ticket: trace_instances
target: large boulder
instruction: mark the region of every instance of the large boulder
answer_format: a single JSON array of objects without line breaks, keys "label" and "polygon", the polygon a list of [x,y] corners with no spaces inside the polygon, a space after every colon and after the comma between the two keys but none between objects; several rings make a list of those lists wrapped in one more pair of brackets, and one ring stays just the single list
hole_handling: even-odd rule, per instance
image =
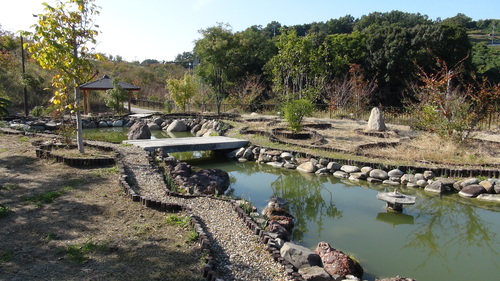
[{"label": "large boulder", "polygon": [[335,173],[333,172],[338,171],[341,169],[342,165],[336,162],[329,162],[327,165],[327,169],[329,169],[331,173]]},{"label": "large boulder", "polygon": [[98,127],[100,128],[104,128],[109,127],[108,123],[105,121],[101,121],[98,123]]},{"label": "large boulder", "polygon": [[299,273],[305,281],[331,281],[332,277],[324,270],[324,268],[317,266],[314,266],[310,267],[305,267],[298,270]]},{"label": "large boulder", "polygon": [[122,127],[123,125],[123,121],[121,120],[115,120],[112,124],[113,127]]},{"label": "large boulder", "polygon": [[266,230],[270,232],[275,234],[276,236],[277,237],[284,240],[285,241],[289,241],[290,239],[290,232],[282,225],[279,222],[275,221],[268,221],[268,223],[266,227]]},{"label": "large boulder", "polygon": [[161,127],[162,125],[165,121],[163,118],[159,117],[157,119],[156,117],[153,121],[154,123]]},{"label": "large boulder", "polygon": [[187,127],[184,121],[182,120],[175,120],[167,127],[166,131],[169,132],[183,132],[187,131]]},{"label": "large boulder", "polygon": [[341,170],[347,173],[352,173],[359,172],[361,171],[359,167],[351,165],[343,165],[342,167],[341,165]]},{"label": "large boulder", "polygon": [[191,193],[198,194],[207,194],[211,195],[216,194],[222,194],[226,191],[230,184],[230,181],[228,173],[220,169],[203,169],[194,171],[191,166],[181,162],[170,169],[170,176],[178,186],[181,186]]},{"label": "large boulder", "polygon": [[376,107],[375,106],[372,110],[368,121],[367,128],[368,131],[377,131],[381,132],[386,130],[387,129],[380,109]]},{"label": "large boulder", "polygon": [[315,173],[317,169],[317,168],[312,161],[307,161],[309,162],[305,162],[299,165],[296,169],[299,171],[307,173]]},{"label": "large boulder", "polygon": [[287,261],[291,263],[295,268],[300,269],[304,267],[321,266],[321,259],[319,255],[307,248],[290,242],[285,242],[280,251],[281,256]]},{"label": "large boulder", "polygon": [[370,171],[369,176],[369,177],[378,179],[383,180],[385,180],[389,178],[389,176],[387,172],[381,169],[374,169]]},{"label": "large boulder", "polygon": [[500,203],[500,194],[488,194],[484,193],[477,196],[477,199],[481,201],[492,202]]},{"label": "large boulder", "polygon": [[129,130],[128,134],[128,138],[129,140],[142,139],[150,139],[151,137],[151,132],[147,124],[146,123],[141,121],[142,122],[137,122],[132,125]]},{"label": "large boulder", "polygon": [[486,193],[490,193],[491,194],[495,193],[494,186],[496,184],[492,181],[491,181],[486,180],[482,181],[478,184],[484,187],[486,191]]},{"label": "large boulder", "polygon": [[323,264],[325,271],[335,278],[339,277],[344,278],[348,275],[352,275],[361,278],[363,274],[363,270],[359,263],[341,251],[333,249],[328,242],[320,242],[316,248],[315,253],[319,255]]},{"label": "large boulder", "polygon": [[486,189],[482,186],[478,184],[470,184],[472,185],[465,186],[459,193],[459,194],[461,197],[470,198],[474,198],[481,194],[486,193]]},{"label": "large boulder", "polygon": [[147,124],[150,130],[152,131],[156,131],[161,130],[161,126],[154,122],[150,122]]},{"label": "large boulder", "polygon": [[479,184],[479,180],[476,178],[468,178],[470,179],[466,179],[458,181],[453,184],[454,189],[458,191],[460,191],[467,186],[471,185],[475,185]]},{"label": "large boulder", "polygon": [[440,181],[436,181],[429,184],[430,185],[425,186],[424,190],[428,192],[439,194],[443,193],[445,190],[445,189],[443,185]]}]

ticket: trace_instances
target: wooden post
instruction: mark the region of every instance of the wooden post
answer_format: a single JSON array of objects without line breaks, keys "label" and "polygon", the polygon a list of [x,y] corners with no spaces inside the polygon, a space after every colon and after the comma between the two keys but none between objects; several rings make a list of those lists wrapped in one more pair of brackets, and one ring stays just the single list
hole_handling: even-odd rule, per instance
[{"label": "wooden post", "polygon": [[133,113],[131,111],[131,91],[128,91],[128,110],[129,114]]}]

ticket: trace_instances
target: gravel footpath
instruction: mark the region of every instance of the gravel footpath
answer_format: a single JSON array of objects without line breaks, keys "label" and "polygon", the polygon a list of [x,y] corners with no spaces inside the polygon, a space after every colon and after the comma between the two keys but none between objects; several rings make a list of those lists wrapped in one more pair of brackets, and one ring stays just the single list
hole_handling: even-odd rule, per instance
[{"label": "gravel footpath", "polygon": [[162,190],[163,176],[152,168],[147,158],[147,152],[135,146],[114,145],[123,156],[122,160],[126,171],[133,183],[131,187],[140,195],[154,200],[160,200],[164,202],[181,204],[189,207],[194,215],[201,218],[209,238],[214,257],[218,266],[217,271],[221,279],[226,280],[287,280],[283,266],[274,261],[262,242],[247,227],[238,216],[230,202],[203,197],[196,197],[187,199],[169,196]]}]

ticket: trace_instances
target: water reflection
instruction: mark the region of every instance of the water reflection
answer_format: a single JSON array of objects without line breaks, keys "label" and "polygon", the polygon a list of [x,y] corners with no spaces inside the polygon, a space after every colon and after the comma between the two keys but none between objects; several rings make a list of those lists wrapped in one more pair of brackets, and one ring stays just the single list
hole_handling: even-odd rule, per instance
[{"label": "water reflection", "polygon": [[398,212],[388,211],[386,212],[381,212],[377,214],[376,219],[377,221],[381,221],[389,224],[393,226],[394,227],[398,225],[404,224],[413,225],[414,223],[414,217],[410,215],[405,214]]},{"label": "water reflection", "polygon": [[304,234],[308,231],[307,226],[308,221],[317,224],[319,234],[323,231],[323,220],[326,216],[331,219],[342,217],[342,211],[338,210],[334,204],[332,192],[324,187],[324,185],[317,176],[309,174],[300,173],[302,177],[293,177],[281,175],[270,185],[273,191],[273,196],[285,198],[290,204],[290,212],[296,217],[296,223],[292,235],[292,239],[298,242],[302,241]]},{"label": "water reflection", "polygon": [[[485,214],[478,214],[485,211],[470,203],[470,199],[465,201],[457,195],[433,196],[425,193],[420,195],[427,198],[414,206],[413,209],[417,226],[413,232],[408,235],[404,247],[411,248],[426,252],[426,258],[420,259],[420,263],[416,264],[416,270],[426,268],[429,261],[441,261],[442,266],[450,272],[457,269],[452,267],[456,260],[466,257],[474,256],[474,252],[481,247],[483,254],[490,256],[498,256],[498,244],[497,233],[491,229],[491,222],[487,221],[483,218]],[[499,262],[495,259],[491,261],[499,268]]]}]

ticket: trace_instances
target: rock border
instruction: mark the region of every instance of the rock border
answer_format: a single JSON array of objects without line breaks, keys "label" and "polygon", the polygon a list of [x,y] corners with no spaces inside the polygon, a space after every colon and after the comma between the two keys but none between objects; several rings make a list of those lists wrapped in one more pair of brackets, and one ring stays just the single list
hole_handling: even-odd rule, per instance
[{"label": "rock border", "polygon": [[[479,169],[457,168],[424,167],[408,165],[385,165],[385,169],[399,169],[403,171],[413,170],[416,173],[422,173],[425,171],[431,171],[438,176],[456,177],[461,178],[483,176],[493,178],[500,178],[500,169]],[[269,141],[276,142],[280,144],[297,146],[302,148],[315,149],[327,152],[343,153],[348,154],[354,154],[358,156],[374,157],[368,154],[360,152],[362,151],[353,152],[335,148],[331,148],[314,145],[302,145],[289,142],[281,139],[276,135],[268,132],[257,130],[248,130],[248,128],[243,128],[238,132],[241,134],[256,134],[256,135],[268,137]],[[367,166],[374,168],[380,167],[381,163],[362,161],[347,159],[327,158],[331,161],[346,165]],[[317,157],[316,155],[308,153],[301,153],[307,158]],[[395,145],[398,143],[392,143],[388,144],[386,143],[384,145]],[[299,153],[301,152],[291,151],[295,153]],[[369,144],[366,146],[370,146],[374,144]],[[384,144],[380,143],[379,146]]]}]

